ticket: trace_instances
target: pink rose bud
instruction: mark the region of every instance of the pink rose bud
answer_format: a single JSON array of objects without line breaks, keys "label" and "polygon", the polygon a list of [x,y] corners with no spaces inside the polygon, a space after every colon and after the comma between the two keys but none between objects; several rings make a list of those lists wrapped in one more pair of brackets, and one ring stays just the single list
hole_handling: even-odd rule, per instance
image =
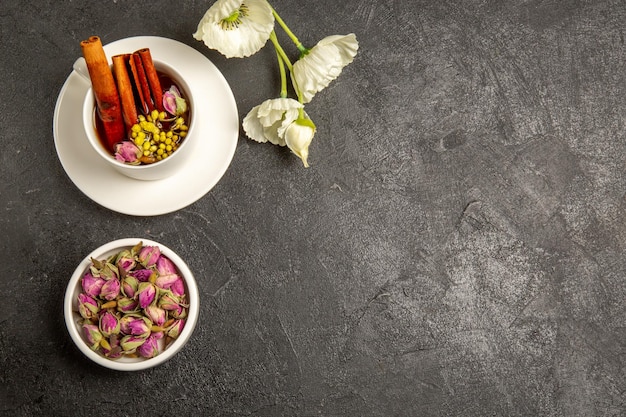
[{"label": "pink rose bud", "polygon": [[120,332],[126,335],[130,335],[146,337],[150,332],[152,323],[146,318],[127,315],[120,319]]},{"label": "pink rose bud", "polygon": [[175,86],[171,86],[170,89],[163,94],[163,106],[166,110],[170,114],[178,116],[184,114],[187,109],[187,104],[185,100],[182,96],[180,92]]},{"label": "pink rose bud", "polygon": [[182,278],[179,277],[179,278],[174,281],[170,287],[170,289],[173,293],[174,294],[178,296],[183,296],[185,293],[185,289],[184,284]]},{"label": "pink rose bud", "polygon": [[94,277],[90,271],[83,276],[81,281],[81,285],[84,292],[88,295],[95,298],[99,296],[101,289],[105,282],[105,280],[99,277]]},{"label": "pink rose bud", "polygon": [[129,141],[123,141],[115,145],[115,159],[121,162],[125,163],[134,164],[138,164],[142,152],[133,142]]},{"label": "pink rose bud", "polygon": [[155,265],[160,256],[160,250],[158,246],[143,246],[138,255],[138,258],[142,265],[147,268],[151,266]]},{"label": "pink rose bud", "polygon": [[78,296],[78,304],[79,314],[85,319],[90,319],[96,316],[100,309],[99,304],[95,299],[81,292]]},{"label": "pink rose bud", "polygon": [[118,255],[116,264],[119,269],[123,269],[126,273],[130,271],[135,267],[136,263],[135,259],[132,255],[130,251],[126,250],[127,251],[123,251]]},{"label": "pink rose bud", "polygon": [[138,309],[138,301],[134,299],[126,297],[124,297],[117,300],[117,310],[123,313],[129,313],[136,312]]},{"label": "pink rose bud", "polygon": [[165,277],[168,276],[178,276],[178,271],[173,262],[168,258],[162,255],[159,258],[156,263],[157,269],[159,276]]},{"label": "pink rose bud", "polygon": [[169,259],[162,255],[157,262],[157,268],[158,276],[155,283],[159,288],[171,290],[174,295],[180,296],[185,293],[184,283],[175,266]]},{"label": "pink rose bud", "polygon": [[136,290],[137,292],[139,282],[137,278],[129,275],[125,277],[122,281],[122,291],[127,297],[132,298],[135,296]]},{"label": "pink rose bud", "polygon": [[163,336],[161,332],[155,332],[150,335],[143,344],[138,347],[137,351],[142,357],[147,358],[151,358],[159,354],[159,341]]},{"label": "pink rose bud", "polygon": [[100,293],[100,297],[110,301],[115,299],[119,295],[121,287],[120,282],[117,278],[109,280],[105,282],[102,288]]},{"label": "pink rose bud", "polygon": [[144,312],[149,319],[157,326],[162,326],[167,319],[165,310],[155,305],[148,305],[144,310]]},{"label": "pink rose bud", "polygon": [[140,282],[147,282],[152,274],[153,272],[152,270],[148,269],[138,269],[140,270],[135,270],[130,272],[128,275],[133,277],[137,279]]},{"label": "pink rose bud", "polygon": [[188,309],[181,305],[181,308],[177,310],[170,311],[170,314],[172,318],[178,319],[182,319],[187,317],[188,315]]},{"label": "pink rose bud", "polygon": [[107,357],[111,359],[116,359],[122,356],[123,353],[121,347],[120,343],[120,339],[118,335],[111,335],[108,341],[110,348],[111,349],[101,346],[103,354]]},{"label": "pink rose bud", "polygon": [[91,324],[83,324],[83,332],[87,342],[92,350],[97,350],[103,337],[98,328],[98,326]]},{"label": "pink rose bud", "polygon": [[108,337],[114,334],[118,334],[120,331],[120,325],[118,317],[112,313],[107,311],[100,316],[99,323],[99,329],[103,336]]},{"label": "pink rose bud", "polygon": [[155,285],[149,282],[141,282],[138,287],[136,295],[139,302],[139,307],[144,309],[153,302],[156,296],[156,289]]},{"label": "pink rose bud", "polygon": [[156,279],[155,284],[160,288],[165,290],[169,290],[174,283],[179,279],[179,276],[174,274],[168,275],[161,275],[159,274]]},{"label": "pink rose bud", "polygon": [[126,353],[130,353],[135,352],[137,348],[143,344],[146,340],[145,337],[136,336],[132,335],[128,335],[123,337],[120,341],[121,349]]},{"label": "pink rose bud", "polygon": [[179,297],[174,295],[171,291],[167,290],[159,299],[158,302],[158,306],[165,310],[170,311],[180,310],[180,301]]},{"label": "pink rose bud", "polygon": [[185,324],[185,320],[183,319],[178,319],[171,325],[167,331],[167,336],[168,336],[174,339],[178,338],[183,329]]}]

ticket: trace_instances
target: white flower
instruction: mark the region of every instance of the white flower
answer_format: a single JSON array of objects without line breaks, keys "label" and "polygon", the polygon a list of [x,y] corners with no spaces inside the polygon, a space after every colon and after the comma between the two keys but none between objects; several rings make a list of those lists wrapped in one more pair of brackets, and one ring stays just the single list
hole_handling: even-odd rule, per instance
[{"label": "white flower", "polygon": [[267,100],[252,109],[245,117],[243,121],[243,128],[249,138],[258,142],[270,142],[276,145],[289,147],[303,162],[305,167],[308,167],[308,149],[317,128],[304,111],[302,118],[300,114],[303,104],[289,98],[277,98]]},{"label": "white flower", "polygon": [[287,98],[268,99],[261,104],[251,109],[243,121],[243,128],[249,138],[258,142],[270,142],[276,145],[285,146],[284,133],[285,129],[294,121],[299,117],[299,111],[304,105],[293,99]]},{"label": "white flower", "polygon": [[316,130],[314,123],[309,119],[298,119],[293,122],[285,129],[284,134],[285,141],[287,145],[302,161],[305,167],[309,166],[307,161],[308,157],[308,149]]},{"label": "white flower", "polygon": [[323,39],[304,56],[294,63],[291,76],[294,83],[302,94],[302,99],[304,103],[310,102],[314,95],[326,87],[335,79],[339,76],[345,66],[352,62],[357,53],[358,47],[358,43],[355,34],[350,34],[346,35],[335,35],[329,36]]},{"label": "white flower", "polygon": [[193,35],[195,39],[203,41],[209,48],[217,50],[228,58],[235,57],[243,58],[254,54],[264,46],[274,28],[274,18],[271,7],[266,0],[217,0],[207,11],[199,23],[197,30]]}]

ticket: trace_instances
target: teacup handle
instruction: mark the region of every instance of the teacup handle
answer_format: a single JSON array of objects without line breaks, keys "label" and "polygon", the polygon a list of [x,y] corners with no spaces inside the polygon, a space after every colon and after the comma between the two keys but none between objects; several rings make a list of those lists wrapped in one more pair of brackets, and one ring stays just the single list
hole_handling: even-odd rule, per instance
[{"label": "teacup handle", "polygon": [[81,76],[84,80],[90,84],[91,84],[91,80],[89,74],[86,62],[84,58],[80,57],[74,62],[73,67],[74,71]]}]

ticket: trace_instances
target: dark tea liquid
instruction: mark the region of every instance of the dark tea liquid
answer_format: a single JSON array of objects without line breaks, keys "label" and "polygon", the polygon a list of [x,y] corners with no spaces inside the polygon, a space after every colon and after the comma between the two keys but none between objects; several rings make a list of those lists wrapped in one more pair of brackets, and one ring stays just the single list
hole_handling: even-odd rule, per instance
[{"label": "dark tea liquid", "polygon": [[[162,93],[167,92],[173,85],[177,88],[181,95],[187,101],[187,111],[180,116],[174,116],[166,112],[168,119],[175,119],[170,121],[166,120],[160,122],[162,131],[168,131],[170,128],[174,120],[178,117],[183,117],[187,126],[189,126],[190,105],[187,94],[169,75],[161,71],[157,70],[157,72],[161,86]],[[100,142],[104,149],[107,149],[110,154],[114,156],[113,151],[108,146],[106,141],[101,118],[95,114],[98,109],[94,109],[94,123],[97,135]],[[141,103],[137,90],[133,87],[134,93],[135,103],[138,115],[147,116],[139,103]],[[130,136],[130,132],[127,132],[126,140],[131,140]],[[184,141],[182,137],[180,143]],[[153,107],[156,108],[156,107],[153,102]]]}]

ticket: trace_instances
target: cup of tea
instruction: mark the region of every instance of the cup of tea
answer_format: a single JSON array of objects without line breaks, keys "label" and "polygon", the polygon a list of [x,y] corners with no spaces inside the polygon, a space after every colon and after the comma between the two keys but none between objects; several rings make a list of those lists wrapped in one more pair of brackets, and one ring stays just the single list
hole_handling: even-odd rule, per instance
[{"label": "cup of tea", "polygon": [[[84,97],[82,113],[83,125],[86,136],[93,149],[105,163],[123,175],[139,180],[157,180],[169,177],[175,174],[185,166],[193,152],[194,145],[197,140],[195,127],[198,115],[194,110],[194,99],[192,89],[175,65],[155,58],[153,62],[164,92],[170,91],[173,85],[186,104],[187,110],[179,116],[165,112],[155,119],[154,109],[149,110],[137,100],[138,118],[123,140],[114,145],[114,150],[104,137],[98,117],[93,86],[88,89]],[[85,60],[81,56],[74,64],[74,70],[88,82],[92,83]],[[136,156],[136,160],[131,160],[135,157],[128,158],[128,154]],[[139,93],[135,90],[135,100]]]}]

